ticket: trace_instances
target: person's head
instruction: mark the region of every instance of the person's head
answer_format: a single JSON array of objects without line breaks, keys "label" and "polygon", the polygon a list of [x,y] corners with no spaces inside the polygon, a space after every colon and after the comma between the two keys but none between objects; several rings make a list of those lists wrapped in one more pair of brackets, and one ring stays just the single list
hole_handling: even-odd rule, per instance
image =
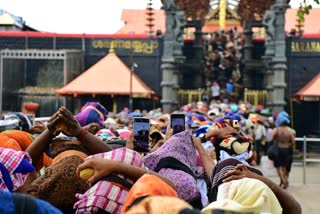
[{"label": "person's head", "polygon": [[31,162],[31,158],[27,152],[12,150],[14,149],[2,148],[0,146],[0,190],[8,191],[11,192],[16,191],[19,187],[23,186],[27,178],[29,173],[33,172],[35,169]]},{"label": "person's head", "polygon": [[11,112],[4,115],[4,120],[7,121],[15,121],[15,126],[9,126],[8,129],[12,129],[19,130],[28,131],[32,129],[32,123],[28,116],[20,112]]},{"label": "person's head", "polygon": [[86,148],[77,140],[60,134],[58,137],[54,138],[50,146],[50,155],[53,159],[52,164],[46,168],[45,173],[33,181],[28,189],[28,193],[34,196],[44,200],[50,203],[65,213],[74,213],[73,206],[77,200],[75,196],[78,193],[83,193],[89,188],[88,184],[76,175],[76,170],[79,165],[84,162],[84,160],[89,154]]},{"label": "person's head", "polygon": [[79,113],[75,116],[76,118],[79,122],[81,126],[85,126],[91,123],[99,123],[102,127],[104,122],[108,113],[107,109],[102,105],[98,102],[87,102],[81,109]]},{"label": "person's head", "polygon": [[288,112],[283,111],[279,113],[275,122],[276,126],[289,126],[290,124],[290,118],[288,114],[286,113]]}]

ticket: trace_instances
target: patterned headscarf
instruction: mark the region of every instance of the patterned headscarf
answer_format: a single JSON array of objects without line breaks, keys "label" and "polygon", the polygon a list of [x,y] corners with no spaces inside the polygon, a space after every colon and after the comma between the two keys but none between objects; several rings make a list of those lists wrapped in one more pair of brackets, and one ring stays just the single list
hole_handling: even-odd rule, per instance
[{"label": "patterned headscarf", "polygon": [[[198,168],[196,165],[196,150],[192,140],[192,137],[189,131],[184,131],[174,135],[170,138],[157,150],[145,156],[143,159],[145,166],[152,170],[156,170],[159,162],[164,158],[171,157],[178,160],[185,165],[192,171],[194,175],[198,174]],[[170,168],[162,168],[158,173],[170,179],[175,185],[179,197],[187,201],[191,199],[200,195],[199,190],[197,186],[195,177],[184,171]]]},{"label": "patterned headscarf", "polygon": [[11,149],[1,148],[0,149],[0,189],[11,192],[17,189],[24,184],[25,181],[29,173],[35,170],[31,163],[31,158],[28,153],[21,151],[16,151]]},{"label": "patterned headscarf", "polygon": [[94,122],[101,124],[99,125],[102,125],[106,118],[106,116],[108,112],[104,106],[97,102],[88,102],[81,108],[80,113],[79,113],[75,116],[76,118],[79,122],[81,126],[85,126],[91,123],[95,123]]},{"label": "patterned headscarf", "polygon": [[[76,213],[95,213],[99,210],[103,210],[113,214],[120,213],[121,208],[123,205],[128,194],[129,190],[119,183],[103,178],[97,182],[87,191],[83,194],[76,194],[76,196],[79,200],[74,204],[74,208],[76,209]],[[87,159],[96,158],[102,158],[121,162],[138,167],[142,167],[143,165],[142,159],[138,152],[125,148],[120,148],[104,153],[96,154],[88,157]],[[128,177],[121,174],[110,174],[121,180],[132,185],[134,181]]]}]

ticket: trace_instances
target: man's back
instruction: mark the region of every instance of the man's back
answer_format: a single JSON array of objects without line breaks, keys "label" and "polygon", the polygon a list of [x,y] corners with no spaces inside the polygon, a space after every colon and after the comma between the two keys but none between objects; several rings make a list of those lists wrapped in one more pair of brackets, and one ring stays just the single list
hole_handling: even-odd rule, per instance
[{"label": "man's back", "polygon": [[294,138],[293,134],[287,126],[280,126],[274,129],[274,138],[272,138],[278,141],[278,143],[279,147],[284,148],[288,148],[293,145],[291,144],[294,142]]}]

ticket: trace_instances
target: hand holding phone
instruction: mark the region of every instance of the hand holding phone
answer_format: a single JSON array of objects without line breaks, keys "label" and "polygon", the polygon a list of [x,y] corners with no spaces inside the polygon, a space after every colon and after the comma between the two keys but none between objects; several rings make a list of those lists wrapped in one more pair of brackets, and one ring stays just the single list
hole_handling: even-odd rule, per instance
[{"label": "hand holding phone", "polygon": [[150,122],[149,118],[139,117],[135,117],[137,118],[134,118],[133,128],[134,132],[133,142],[134,146],[134,150],[140,152],[148,152],[149,150],[149,138],[150,126]]},{"label": "hand holding phone", "polygon": [[172,114],[171,117],[171,127],[173,130],[173,134],[175,134],[181,132],[185,130],[185,115],[183,114]]}]

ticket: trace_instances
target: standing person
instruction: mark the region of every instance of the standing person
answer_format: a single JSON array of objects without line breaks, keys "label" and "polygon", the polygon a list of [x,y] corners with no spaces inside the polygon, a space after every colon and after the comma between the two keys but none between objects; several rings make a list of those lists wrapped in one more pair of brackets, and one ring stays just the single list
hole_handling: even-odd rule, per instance
[{"label": "standing person", "polygon": [[213,100],[219,100],[220,98],[220,88],[219,84],[215,81],[212,83],[211,90],[211,95]]},{"label": "standing person", "polygon": [[294,135],[290,128],[289,129],[290,120],[288,116],[285,112],[280,112],[282,113],[279,113],[278,117],[275,123],[277,127],[273,129],[270,141],[271,142],[277,141],[279,149],[279,153],[278,157],[275,161],[274,159],[274,164],[277,169],[278,174],[280,178],[280,186],[285,189],[287,188],[289,184],[288,180],[289,174],[289,169],[291,168],[292,158],[292,147],[294,140]]},{"label": "standing person", "polygon": [[261,120],[257,120],[257,122],[254,134],[254,145],[255,149],[254,150],[256,154],[255,153],[256,159],[256,163],[259,164],[260,164],[261,157],[264,155],[265,147],[265,143],[266,129]]},{"label": "standing person", "polygon": [[274,127],[274,123],[271,123],[273,122],[269,120],[269,117],[267,121],[265,121],[264,125],[266,128],[265,145],[266,143],[265,148],[265,153],[266,155],[268,148],[271,146],[269,145],[273,142],[270,142],[270,138],[272,134],[272,131]]}]

